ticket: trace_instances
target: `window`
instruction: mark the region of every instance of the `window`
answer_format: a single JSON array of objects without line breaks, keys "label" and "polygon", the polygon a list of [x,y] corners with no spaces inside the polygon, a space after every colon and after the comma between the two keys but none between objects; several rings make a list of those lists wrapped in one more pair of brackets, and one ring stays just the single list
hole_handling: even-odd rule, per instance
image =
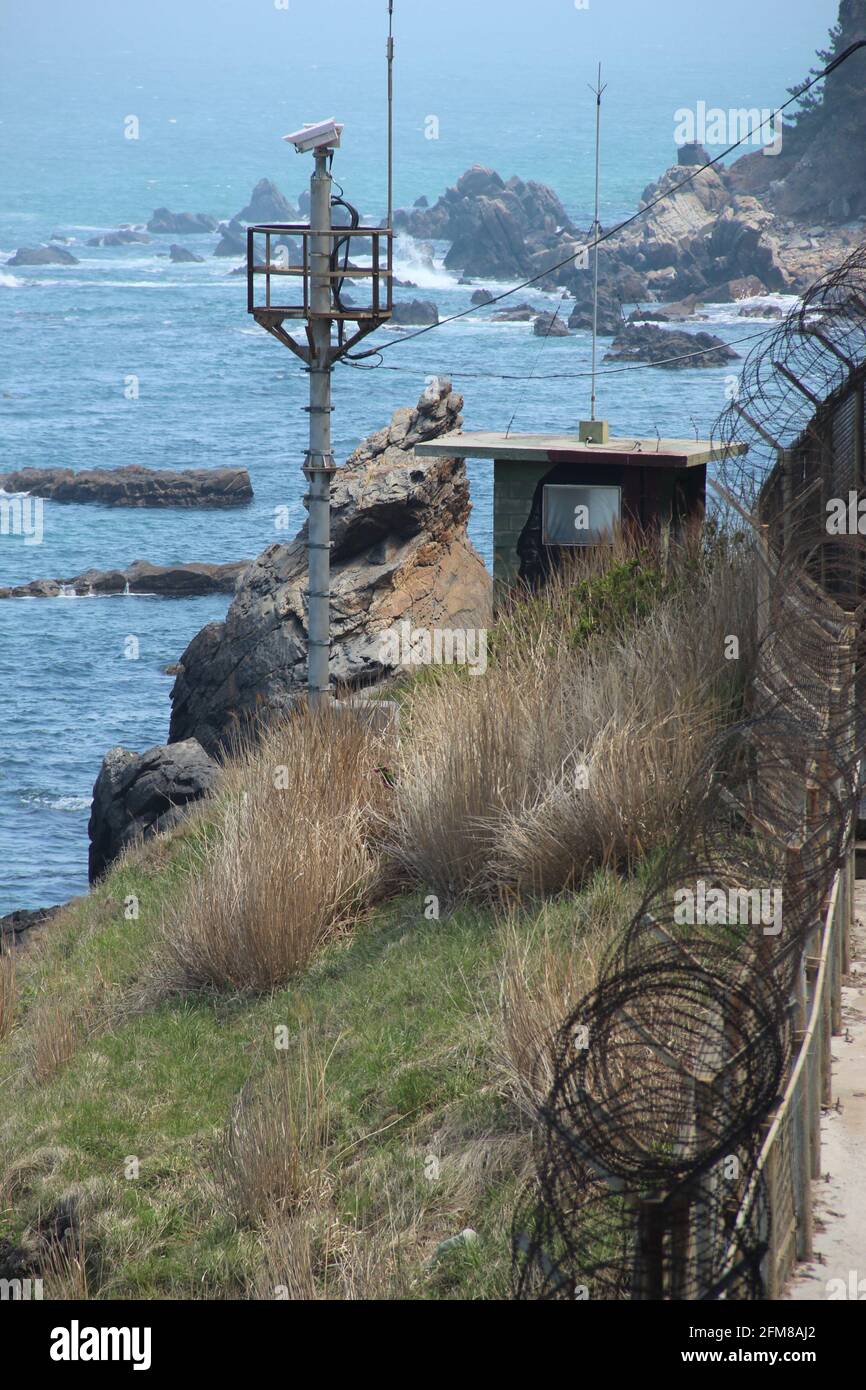
[{"label": "window", "polygon": [[618,486],[546,485],[543,490],[542,540],[544,544],[555,546],[593,546],[610,540],[621,522],[622,490]]}]

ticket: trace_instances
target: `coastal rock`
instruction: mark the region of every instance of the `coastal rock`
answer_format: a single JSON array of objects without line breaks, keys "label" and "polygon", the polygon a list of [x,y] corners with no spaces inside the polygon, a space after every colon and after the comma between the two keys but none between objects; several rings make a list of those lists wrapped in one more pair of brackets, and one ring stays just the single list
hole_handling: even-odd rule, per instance
[{"label": "coastal rock", "polygon": [[30,935],[35,929],[44,925],[62,909],[58,906],[38,909],[19,909],[0,918],[0,945],[5,948],[12,946],[20,947],[26,943]]},{"label": "coastal rock", "polygon": [[218,223],[216,218],[208,214],[183,212],[175,213],[166,208],[160,208],[155,210],[147,224],[147,231],[157,234],[171,234],[180,235],[210,232],[216,230]]},{"label": "coastal rock", "polygon": [[516,306],[495,312],[491,316],[491,322],[530,322],[540,313],[539,307],[524,302]]},{"label": "coastal rock", "polygon": [[234,220],[230,222],[220,224],[221,238],[213,253],[215,257],[235,257],[239,255],[246,257],[247,249],[247,238],[245,229],[240,222]]},{"label": "coastal rock", "polygon": [[533,331],[535,335],[544,338],[561,338],[570,336],[568,324],[559,315],[552,313],[540,313],[533,321]]},{"label": "coastal rock", "polygon": [[474,165],[430,208],[416,208],[395,212],[395,227],[415,237],[448,240],[452,243],[444,264],[469,276],[504,278],[531,273],[531,255],[563,230],[572,231],[565,209],[553,190],[542,184],[513,177],[506,182],[496,171]]},{"label": "coastal rock", "polygon": [[205,258],[177,244],[172,244],[169,249],[170,257],[173,263],[203,263]]},{"label": "coastal rock", "polygon": [[439,320],[438,307],[431,301],[416,300],[406,303],[395,303],[390,323],[401,326],[438,324]]},{"label": "coastal rock", "polygon": [[124,593],[157,595],[161,597],[187,597],[234,592],[240,577],[248,565],[247,561],[214,564],[193,562],[173,565],[156,565],[144,560],[138,560],[124,570],[103,571],[92,569],[67,579],[51,580],[42,579],[9,588],[0,588],[0,599],[15,598],[35,598],[84,597]]},{"label": "coastal rock", "polygon": [[473,292],[470,302],[474,305],[479,306],[484,306],[494,301],[494,295],[488,289],[479,288]]},{"label": "coastal rock", "polygon": [[[466,536],[470,499],[464,461],[451,458],[418,458],[414,445],[460,427],[461,398],[446,379],[430,384],[415,408],[396,411],[391,422],[358,447],[332,481],[332,683],[356,691],[381,681],[397,669],[382,634],[404,620],[417,628],[483,629],[490,619],[491,577]],[[211,623],[196,636],[181,658],[182,672],[174,685],[170,740],[194,737],[212,754],[224,747],[237,727],[266,714],[288,709],[306,688],[307,559],[305,526],[291,544],[270,546],[245,572],[224,623]]]},{"label": "coastal rock", "polygon": [[74,470],[66,468],[27,468],[13,473],[0,473],[0,485],[9,493],[27,493],[60,502],[81,503],[93,502],[117,507],[196,507],[219,508],[247,504],[253,495],[248,472],[243,469],[152,470],[132,465],[115,469]]},{"label": "coastal rock", "polygon": [[11,266],[73,265],[80,264],[79,260],[67,250],[61,247],[53,245],[44,245],[37,248],[20,248],[4,264]]},{"label": "coastal rock", "polygon": [[[603,336],[614,336],[622,329],[623,319],[621,305],[607,296],[600,296],[598,307],[598,332]],[[584,299],[573,306],[568,319],[568,327],[573,330],[593,331],[593,299]]]},{"label": "coastal rock", "polygon": [[[690,333],[667,329],[651,324],[627,324],[615,340],[604,361],[645,362],[673,369],[687,369],[695,367],[714,367],[736,360],[739,356],[719,338],[706,332]],[[697,356],[685,356],[696,353],[701,349],[706,349]],[[686,359],[679,361],[668,360],[681,356]]]},{"label": "coastal rock", "polygon": [[235,223],[283,223],[297,220],[298,212],[275,184],[271,180],[264,178],[257,182],[252,191],[249,203],[231,220]]},{"label": "coastal rock", "polygon": [[219,768],[195,740],[190,739],[165,747],[156,747],[141,755],[118,746],[107,753],[94,786],[92,807],[88,830],[90,839],[89,862],[89,881],[95,883],[123,850],[139,840],[170,829],[181,820],[190,806],[215,791]]},{"label": "coastal rock", "polygon": [[101,246],[106,248],[123,246],[133,244],[150,244],[153,240],[147,233],[128,227],[122,227],[115,231],[103,234],[90,238],[87,242],[88,246],[97,247]]}]

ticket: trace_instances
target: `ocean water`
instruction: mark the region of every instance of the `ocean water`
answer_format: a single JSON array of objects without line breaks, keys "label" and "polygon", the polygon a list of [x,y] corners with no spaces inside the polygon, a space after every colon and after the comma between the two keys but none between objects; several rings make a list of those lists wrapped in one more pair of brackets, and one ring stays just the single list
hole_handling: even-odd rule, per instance
[{"label": "ocean water", "polygon": [[[276,539],[275,509],[289,506],[291,535],[303,519],[306,379],[295,360],[246,317],[245,278],[231,275],[235,261],[212,258],[215,237],[167,237],[115,250],[86,247],[87,238],[125,222],[143,224],[157,205],[229,216],[242,208],[256,179],[270,177],[296,199],[310,170],[278,137],[306,121],[335,115],[347,125],[334,173],[366,217],[384,212],[384,0],[276,0],[156,0],[144,9],[94,0],[33,6],[6,0],[0,9],[0,473],[25,466],[248,467],[256,494],[250,507],[224,512],[121,510],[45,503],[42,544],[0,534],[0,586],[131,563],[250,558]],[[440,0],[435,7],[397,0],[396,202],[405,206],[423,193],[432,201],[472,162],[552,183],[574,217],[587,221],[591,204],[595,64],[605,64],[603,221],[631,213],[645,185],[673,161],[675,112],[703,100],[717,106],[774,108],[807,71],[835,16],[834,0],[738,0],[702,11],[683,0],[648,6],[643,0],[540,0],[533,8],[513,0]],[[166,739],[172,678],[164,673],[202,625],[225,614],[227,597],[177,601],[121,597],[0,602],[0,912],[62,901],[86,888],[87,824],[92,786],[104,752],[115,743],[142,750]],[[586,334],[540,343],[528,325],[493,325],[475,315],[385,353],[386,370],[336,369],[334,447],[340,459],[399,406],[416,401],[429,374],[451,374],[465,397],[466,427],[568,430],[587,409],[590,342]],[[724,405],[726,369],[669,373],[655,368],[601,376],[599,402],[615,433],[706,435]],[[397,272],[436,301],[443,316],[468,307],[471,291],[420,248],[404,238],[397,247]],[[471,465],[473,540],[489,563],[492,525],[490,464]],[[30,269],[3,265],[17,246],[36,244],[58,234],[81,264]],[[744,353],[766,325],[718,305],[708,326]],[[166,253],[175,239],[207,257],[202,265],[173,266]],[[549,308],[559,297],[523,290],[518,297]],[[137,117],[139,139],[126,139],[130,116]],[[126,659],[130,636],[137,639],[139,659]]]}]

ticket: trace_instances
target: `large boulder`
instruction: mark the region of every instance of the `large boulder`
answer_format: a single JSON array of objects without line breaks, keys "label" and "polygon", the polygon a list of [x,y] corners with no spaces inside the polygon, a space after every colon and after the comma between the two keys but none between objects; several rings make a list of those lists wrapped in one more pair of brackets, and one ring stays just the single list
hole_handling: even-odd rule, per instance
[{"label": "large boulder", "polygon": [[192,234],[216,231],[218,223],[216,218],[208,214],[183,212],[176,213],[164,207],[155,210],[147,224],[147,231],[156,234]]},{"label": "large boulder", "polygon": [[397,211],[394,226],[416,237],[448,240],[452,243],[445,264],[470,276],[504,278],[531,274],[533,254],[545,249],[563,232],[572,233],[568,215],[556,194],[546,185],[513,177],[505,182],[496,171],[474,165],[431,207]]},{"label": "large boulder", "polygon": [[693,333],[668,329],[649,323],[630,323],[624,326],[604,360],[608,361],[648,363],[672,369],[721,366],[737,359],[739,355],[719,338],[706,332]]},{"label": "large boulder", "polygon": [[391,324],[398,326],[422,326],[438,324],[439,320],[438,308],[434,302],[415,299],[409,302],[394,303]]},{"label": "large boulder", "polygon": [[175,263],[203,263],[204,259],[203,257],[178,244],[171,244],[169,250],[171,260]]},{"label": "large boulder", "polygon": [[75,471],[68,468],[37,468],[29,466],[16,472],[0,473],[0,486],[10,493],[27,493],[65,503],[93,503],[121,507],[195,507],[220,508],[247,504],[253,496],[249,473],[244,469],[227,468],[175,470],[146,468],[134,465],[112,469],[90,469]]},{"label": "large boulder", "polygon": [[257,182],[252,191],[249,203],[231,220],[241,223],[281,223],[296,221],[299,213],[273,182],[263,178]]},{"label": "large boulder", "polygon": [[51,265],[79,265],[79,261],[73,254],[63,248],[55,245],[44,245],[37,248],[20,248],[6,261],[7,265],[17,267]]},{"label": "large boulder", "polygon": [[[396,672],[382,635],[404,619],[417,628],[483,629],[489,621],[492,581],[465,533],[471,504],[463,460],[417,457],[414,445],[460,427],[462,402],[448,381],[432,382],[415,408],[398,409],[389,425],[370,437],[354,452],[332,481],[332,646],[330,668],[332,687],[358,691]],[[270,546],[245,572],[224,623],[210,623],[193,640],[181,659],[182,670],[172,692],[171,740],[195,738],[212,754],[227,745],[239,724],[290,708],[306,688],[307,646],[307,558],[305,525],[291,544]]]},{"label": "large boulder", "polygon": [[246,230],[240,222],[233,220],[227,223],[220,224],[221,237],[213,253],[217,257],[236,257],[240,255],[246,256],[247,248]]},{"label": "large boulder", "polygon": [[94,787],[90,821],[89,880],[96,882],[122,851],[139,840],[170,829],[182,819],[190,805],[215,791],[219,768],[195,740],[186,740],[167,747],[156,747],[141,755],[120,747],[111,749],[105,756]]}]

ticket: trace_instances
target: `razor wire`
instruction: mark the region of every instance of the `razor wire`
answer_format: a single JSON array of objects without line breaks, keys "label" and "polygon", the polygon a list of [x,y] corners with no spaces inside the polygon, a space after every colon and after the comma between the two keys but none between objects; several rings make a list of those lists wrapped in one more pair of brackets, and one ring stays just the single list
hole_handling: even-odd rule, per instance
[{"label": "razor wire", "polygon": [[[754,522],[758,565],[758,642],[747,677],[740,720],[719,735],[682,799],[675,833],[649,880],[643,901],[601,966],[596,987],[571,1011],[552,1044],[553,1079],[536,1130],[536,1179],[515,1217],[512,1239],[515,1294],[521,1299],[752,1299],[764,1297],[773,1215],[759,1161],[765,1133],[796,1056],[806,960],[820,930],[833,880],[846,858],[857,816],[860,745],[856,700],[863,663],[866,544],[857,527],[828,529],[827,510],[846,481],[855,492],[863,483],[863,382],[866,360],[866,247],[818,284],[744,368],[739,394],[720,424],[727,452],[718,491]],[[770,455],[761,469],[744,445]]]}]

